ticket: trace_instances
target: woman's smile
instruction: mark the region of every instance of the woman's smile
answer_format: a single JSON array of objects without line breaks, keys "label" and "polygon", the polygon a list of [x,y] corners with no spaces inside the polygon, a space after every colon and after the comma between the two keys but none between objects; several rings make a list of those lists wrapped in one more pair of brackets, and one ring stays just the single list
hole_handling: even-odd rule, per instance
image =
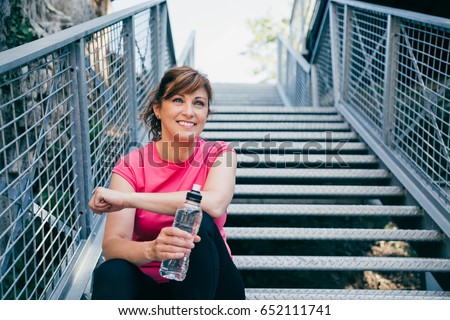
[{"label": "woman's smile", "polygon": [[193,128],[193,127],[197,124],[193,122],[180,120],[181,121],[177,121],[177,122],[180,126],[184,128],[189,129]]}]

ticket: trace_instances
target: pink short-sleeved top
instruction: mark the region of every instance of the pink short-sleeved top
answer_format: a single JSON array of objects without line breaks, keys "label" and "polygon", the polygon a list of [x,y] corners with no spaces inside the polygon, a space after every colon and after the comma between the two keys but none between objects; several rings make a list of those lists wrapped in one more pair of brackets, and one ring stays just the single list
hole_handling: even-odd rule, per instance
[{"label": "pink short-sleeved top", "polygon": [[[192,189],[193,184],[198,184],[203,187],[210,169],[218,156],[225,152],[236,152],[224,141],[209,142],[197,137],[194,153],[186,162],[168,162],[160,158],[155,142],[150,143],[142,148],[133,151],[120,159],[112,171],[127,180],[136,192],[159,193],[181,191],[186,191]],[[161,229],[172,225],[174,217],[138,209],[136,210],[133,237],[134,241],[145,241],[154,240],[158,235]],[[158,282],[164,282],[169,281],[159,275],[160,262],[151,262],[141,266],[141,270]],[[223,227],[226,220],[226,212],[219,218],[214,220],[229,250],[226,240],[226,236]]]}]

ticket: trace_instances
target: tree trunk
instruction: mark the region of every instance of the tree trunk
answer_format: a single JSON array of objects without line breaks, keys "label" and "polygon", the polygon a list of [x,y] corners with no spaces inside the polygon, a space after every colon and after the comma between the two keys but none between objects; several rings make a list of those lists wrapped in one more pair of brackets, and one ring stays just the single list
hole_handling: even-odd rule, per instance
[{"label": "tree trunk", "polygon": [[30,41],[49,35],[77,24],[91,20],[99,16],[106,15],[109,11],[111,0],[73,0],[69,1],[65,0],[2,0],[0,3],[0,51],[18,46]]}]

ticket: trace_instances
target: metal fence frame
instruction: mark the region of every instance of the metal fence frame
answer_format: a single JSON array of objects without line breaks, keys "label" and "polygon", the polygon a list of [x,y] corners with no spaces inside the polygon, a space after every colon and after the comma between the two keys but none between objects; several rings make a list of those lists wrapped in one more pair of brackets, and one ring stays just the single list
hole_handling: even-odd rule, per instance
[{"label": "metal fence frame", "polygon": [[[111,169],[118,157],[145,141],[145,129],[137,123],[137,113],[147,102],[147,96],[167,68],[176,65],[174,50],[166,1],[155,0],[132,8],[98,18],[28,44],[0,53],[0,299],[80,299],[100,255],[104,218],[92,215],[87,204],[95,186],[108,185]],[[182,64],[193,62],[193,48],[191,48]]]},{"label": "metal fence frame", "polygon": [[[329,106],[334,104],[339,111],[417,201],[446,234],[450,236],[450,47],[450,20],[351,0],[331,0],[327,15],[323,22],[310,64],[301,68],[305,61],[290,70],[285,57],[290,54],[297,55],[297,61],[302,59],[285,42],[279,41],[279,88],[288,105],[305,106],[295,97],[311,95],[310,103],[315,106]],[[296,77],[295,72],[300,72],[304,80],[294,93],[289,88],[287,81]],[[296,0],[297,7],[303,4]]]},{"label": "metal fence frame", "polygon": [[280,36],[277,37],[278,59],[278,76],[277,87],[284,104],[290,106],[311,106],[312,102],[311,97],[311,66],[304,58],[295,51],[289,43]]},{"label": "metal fence frame", "polygon": [[450,236],[450,51],[450,20],[416,13],[353,1],[341,0],[332,0],[330,10],[330,18],[333,60],[333,67],[336,107],[432,218],[446,234]]}]

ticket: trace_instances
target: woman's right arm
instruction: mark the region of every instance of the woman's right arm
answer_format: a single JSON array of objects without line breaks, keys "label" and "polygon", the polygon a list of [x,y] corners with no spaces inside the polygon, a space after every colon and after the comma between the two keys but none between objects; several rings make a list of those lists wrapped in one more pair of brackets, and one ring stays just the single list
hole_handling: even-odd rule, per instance
[{"label": "woman's right arm", "polygon": [[[105,231],[102,247],[106,259],[121,258],[129,261],[137,265],[141,265],[153,261],[161,261],[167,259],[177,259],[181,258],[193,248],[192,236],[188,233],[177,228],[163,228],[155,240],[139,242],[132,240],[135,218],[136,209],[132,208],[125,208],[119,211],[108,212],[106,220]],[[117,174],[113,174],[110,183],[110,189],[128,193],[136,192],[132,186],[123,178]],[[89,202],[90,207],[101,205],[102,200],[94,197]],[[197,238],[195,242],[200,241]],[[107,202],[104,206],[108,206]]]}]

